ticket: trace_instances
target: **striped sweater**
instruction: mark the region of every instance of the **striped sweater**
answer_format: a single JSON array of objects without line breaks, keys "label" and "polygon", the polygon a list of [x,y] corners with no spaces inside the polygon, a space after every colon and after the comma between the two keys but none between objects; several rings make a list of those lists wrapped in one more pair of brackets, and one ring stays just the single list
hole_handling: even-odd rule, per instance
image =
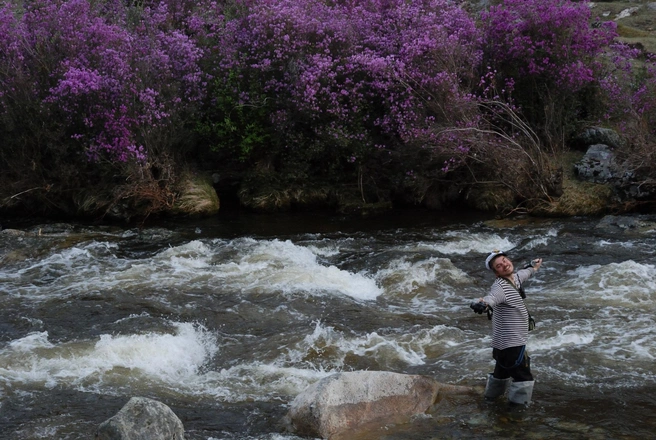
[{"label": "striped sweater", "polygon": [[[498,277],[494,282],[488,295],[482,299],[493,309],[492,322],[493,326],[492,347],[499,349],[526,345],[528,337],[528,312],[523,300],[517,290],[508,281],[503,278]],[[534,268],[526,268],[518,271],[512,275],[515,283],[518,287],[535,273]]]}]

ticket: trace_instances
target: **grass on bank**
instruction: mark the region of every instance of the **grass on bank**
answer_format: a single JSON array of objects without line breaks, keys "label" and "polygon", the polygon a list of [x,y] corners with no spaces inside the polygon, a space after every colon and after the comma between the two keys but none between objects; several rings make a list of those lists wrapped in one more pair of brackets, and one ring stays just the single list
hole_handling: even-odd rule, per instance
[{"label": "grass on bank", "polygon": [[614,204],[614,196],[612,188],[609,185],[582,181],[577,178],[574,165],[583,157],[584,153],[575,151],[571,151],[564,154],[562,158],[563,174],[563,194],[558,198],[549,203],[537,208],[533,214],[548,216],[575,216],[598,215],[607,213]]}]

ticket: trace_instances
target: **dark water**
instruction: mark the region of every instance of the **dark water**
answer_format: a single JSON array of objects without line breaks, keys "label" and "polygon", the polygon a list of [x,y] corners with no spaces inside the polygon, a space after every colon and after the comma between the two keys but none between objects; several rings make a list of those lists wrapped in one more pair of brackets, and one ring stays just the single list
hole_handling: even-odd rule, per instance
[{"label": "dark water", "polygon": [[297,438],[281,431],[279,423],[292,399],[309,385],[335,371],[378,370],[430,375],[443,382],[481,387],[492,366],[489,320],[470,311],[468,302],[485,294],[493,279],[482,263],[491,249],[506,249],[519,265],[539,255],[546,262],[527,288],[527,305],[539,322],[528,343],[536,380],[533,406],[522,410],[464,395],[442,400],[430,413],[406,423],[354,434],[354,439],[535,438],[626,439],[654,438],[656,329],[653,311],[656,300],[656,217],[491,220],[461,213],[404,212],[371,219],[349,219],[323,214],[223,215],[211,220],[166,222],[137,228],[36,222],[2,222],[20,232],[0,234],[0,439],[89,439],[101,422],[114,415],[132,396],[152,397],[170,406],[183,422],[188,439],[230,439],[289,440]]}]

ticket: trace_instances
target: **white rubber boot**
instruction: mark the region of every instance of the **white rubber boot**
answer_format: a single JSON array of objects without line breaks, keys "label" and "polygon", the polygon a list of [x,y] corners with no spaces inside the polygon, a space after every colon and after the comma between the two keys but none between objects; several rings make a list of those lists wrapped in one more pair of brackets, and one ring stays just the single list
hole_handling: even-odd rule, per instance
[{"label": "white rubber boot", "polygon": [[494,378],[492,373],[489,373],[487,380],[484,395],[485,399],[489,400],[493,400],[504,394],[511,380],[510,378],[504,379],[500,379]]},{"label": "white rubber boot", "polygon": [[515,404],[526,405],[528,406],[531,402],[532,394],[535,381],[523,381],[521,382],[511,382],[509,389],[508,398],[510,402]]}]

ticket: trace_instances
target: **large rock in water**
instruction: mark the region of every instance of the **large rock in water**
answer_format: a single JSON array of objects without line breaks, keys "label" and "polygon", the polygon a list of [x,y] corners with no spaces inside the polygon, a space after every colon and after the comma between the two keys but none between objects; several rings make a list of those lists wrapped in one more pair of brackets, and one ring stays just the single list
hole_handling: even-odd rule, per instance
[{"label": "large rock in water", "polygon": [[378,371],[360,371],[335,374],[327,377],[310,386],[293,400],[290,409],[283,422],[287,430],[298,435],[330,439],[340,435],[343,439],[346,432],[355,430],[378,421],[383,425],[408,422],[413,415],[425,413],[443,394],[470,394],[476,392],[470,387],[443,384],[427,376]]},{"label": "large rock in water", "polygon": [[167,405],[155,400],[139,397],[133,397],[117,414],[104,422],[100,425],[95,435],[95,440],[184,440],[184,427],[180,420]]}]

